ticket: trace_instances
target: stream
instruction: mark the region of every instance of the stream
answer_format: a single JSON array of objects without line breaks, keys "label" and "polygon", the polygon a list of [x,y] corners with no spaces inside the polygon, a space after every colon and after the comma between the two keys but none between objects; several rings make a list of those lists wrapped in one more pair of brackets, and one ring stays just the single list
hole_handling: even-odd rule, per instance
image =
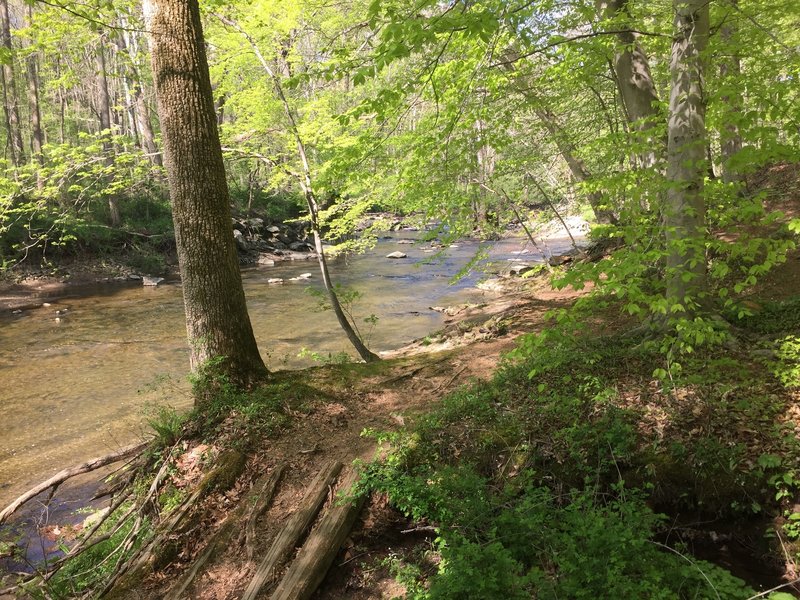
[{"label": "stream", "polygon": [[[0,506],[63,468],[112,451],[146,435],[146,408],[165,403],[181,410],[191,406],[187,381],[188,359],[180,281],[167,281],[154,288],[137,282],[79,287],[57,298],[42,298],[42,307],[0,316],[0,405],[4,419],[0,423]],[[333,280],[364,294],[353,308],[359,319],[375,313],[379,320],[368,342],[376,352],[399,348],[442,327],[444,317],[429,306],[484,302],[494,294],[476,289],[475,284],[488,275],[475,268],[465,277],[452,284],[451,279],[468,264],[480,247],[485,249],[496,271],[512,260],[536,261],[533,250],[517,237],[481,245],[478,241],[463,241],[436,258],[425,244],[397,244],[415,233],[401,232],[381,240],[371,252],[330,261]],[[318,310],[318,300],[304,288],[322,289],[315,259],[243,270],[243,277],[249,312],[262,356],[271,370],[304,368],[314,362],[298,356],[303,348],[324,355],[346,351],[353,355],[331,312]],[[569,240],[549,240],[550,251],[555,254],[569,251]],[[386,258],[387,253],[400,250],[409,257],[395,260]],[[287,280],[311,272],[311,279],[293,282]],[[284,284],[267,284],[268,278],[284,278]]]}]

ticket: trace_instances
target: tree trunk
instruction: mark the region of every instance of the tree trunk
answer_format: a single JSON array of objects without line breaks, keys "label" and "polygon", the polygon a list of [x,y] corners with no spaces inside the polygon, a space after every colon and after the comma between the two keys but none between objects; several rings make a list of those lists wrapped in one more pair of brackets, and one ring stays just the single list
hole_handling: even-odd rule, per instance
[{"label": "tree trunk", "polygon": [[127,53],[129,61],[127,67],[128,77],[126,81],[132,97],[132,108],[141,147],[153,164],[157,166],[163,166],[162,158],[155,141],[155,136],[150,117],[150,111],[143,92],[144,86],[137,63],[137,55],[132,31],[121,31],[118,40],[120,50]]},{"label": "tree trunk", "polygon": [[263,68],[272,81],[276,92],[283,106],[287,118],[291,133],[295,140],[298,153],[303,169],[302,177],[298,177],[307,204],[315,248],[323,282],[333,311],[341,328],[361,358],[366,362],[372,362],[380,360],[378,356],[369,350],[359,336],[343,311],[331,279],[321,238],[319,218],[319,204],[313,189],[310,165],[303,140],[298,128],[294,113],[284,93],[280,80],[264,57],[255,41],[233,21],[220,17],[223,23],[234,28],[246,38]]},{"label": "tree trunk", "polygon": [[667,170],[668,187],[664,218],[667,247],[667,298],[671,311],[677,305],[684,307],[675,314],[689,316],[698,309],[706,289],[705,230],[705,213],[704,190],[706,133],[705,128],[705,99],[703,89],[703,53],[707,44],[709,27],[709,9],[706,0],[674,0],[675,20],[670,66],[671,84],[668,127]]},{"label": "tree trunk", "polygon": [[[547,109],[538,108],[535,112],[551,135],[560,153],[567,164],[574,179],[580,184],[590,180],[591,174],[583,161],[575,155],[574,145],[567,139],[565,133],[554,115]],[[617,219],[613,212],[604,202],[602,194],[598,192],[589,192],[588,199],[598,223],[608,225],[618,223]]]},{"label": "tree trunk", "polygon": [[8,0],[0,0],[0,42],[7,53],[6,60],[2,61],[4,104],[5,115],[9,140],[9,148],[12,164],[16,166],[22,165],[25,161],[17,94],[13,52],[10,27],[10,18],[8,4]]},{"label": "tree trunk", "polygon": [[267,370],[259,353],[248,314],[231,224],[229,195],[213,103],[209,73],[197,0],[145,0],[144,6],[145,17],[151,37],[151,57],[163,138],[167,175],[170,192],[184,299],[192,369],[196,371],[211,361],[218,361],[213,370],[228,376],[235,384],[249,386],[266,376]]},{"label": "tree trunk", "polygon": [[[41,163],[42,161],[42,148],[44,144],[44,136],[41,124],[41,115],[39,97],[38,63],[36,54],[31,53],[26,59],[27,75],[28,99],[30,111],[31,131],[31,152],[34,159]],[[30,4],[28,7],[28,21],[31,26],[33,23],[33,8]]]},{"label": "tree trunk", "polygon": [[[724,183],[734,183],[740,181],[741,177],[730,164],[731,159],[742,149],[742,140],[738,124],[738,120],[742,111],[742,97],[738,90],[740,85],[741,69],[741,62],[737,47],[734,40],[736,33],[735,27],[730,21],[726,21],[720,29],[721,38],[725,48],[726,57],[722,61],[720,67],[720,75],[724,86],[728,89],[734,89],[738,91],[724,94],[721,99],[727,110],[729,116],[720,132],[722,167],[722,179]],[[739,0],[730,0],[731,6],[736,7]]]},{"label": "tree trunk", "polygon": [[[625,30],[631,17],[628,10],[628,0],[600,0],[599,5],[606,18],[621,19],[617,36],[621,46],[616,50],[614,63],[615,81],[618,87],[628,122],[638,131],[644,134],[656,126],[659,117],[658,104],[658,96],[650,70],[647,57],[633,32]],[[656,141],[646,135],[642,142],[648,144],[652,149],[637,153],[642,166],[646,168],[651,167],[655,164],[659,153],[656,148],[662,147],[663,140]]]},{"label": "tree trunk", "polygon": [[[104,39],[102,35],[99,40],[96,55],[98,71],[98,103],[97,108],[100,124],[100,131],[105,132],[111,129],[112,125],[111,116],[111,102],[107,75]],[[119,227],[121,223],[121,217],[118,198],[114,195],[108,195],[109,223],[112,227]],[[106,157],[106,163],[109,165],[113,164],[113,149],[112,144],[103,141],[103,151]]]}]

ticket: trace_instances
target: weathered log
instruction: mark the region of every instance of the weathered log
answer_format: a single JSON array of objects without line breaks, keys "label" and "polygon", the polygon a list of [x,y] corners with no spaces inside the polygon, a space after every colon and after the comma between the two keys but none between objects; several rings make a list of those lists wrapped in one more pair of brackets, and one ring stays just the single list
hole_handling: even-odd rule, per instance
[{"label": "weathered log", "polygon": [[[295,559],[291,564],[270,600],[308,600],[323,580],[333,561],[350,532],[363,506],[365,498],[363,496],[354,500],[335,503],[325,514],[319,524],[312,532]],[[358,473],[354,470],[340,483],[339,490],[347,494],[359,478]]]},{"label": "weathered log", "polygon": [[128,446],[116,452],[92,459],[84,463],[61,471],[45,481],[32,488],[20,496],[0,512],[0,524],[4,523],[6,519],[28,501],[49,489],[57,487],[66,480],[81,474],[87,473],[105,466],[128,458],[140,452],[150,443],[148,441]]},{"label": "weathered log", "polygon": [[[239,517],[244,510],[245,506],[243,502],[235,511],[228,516],[222,526],[211,537],[204,552],[196,559],[190,568],[182,578],[165,596],[165,600],[179,600],[191,586],[194,580],[206,564],[215,554],[217,549],[228,545]],[[258,491],[255,502],[247,512],[245,520],[247,525],[266,509],[274,496],[277,485],[283,473],[285,465],[278,465],[267,478],[262,478],[256,485]]]},{"label": "weathered log", "polygon": [[309,528],[322,506],[328,494],[329,487],[335,480],[343,466],[339,461],[333,461],[325,466],[317,475],[307,489],[306,493],[300,505],[277,535],[263,559],[243,595],[241,600],[254,600],[261,591],[263,587],[273,576],[276,570],[282,566],[305,532]]},{"label": "weathered log", "polygon": [[257,496],[247,515],[245,527],[245,536],[246,550],[248,561],[252,561],[255,549],[254,544],[256,529],[256,525],[259,518],[269,507],[275,494],[278,482],[282,476],[285,465],[282,464],[274,468],[269,478],[259,491]]}]

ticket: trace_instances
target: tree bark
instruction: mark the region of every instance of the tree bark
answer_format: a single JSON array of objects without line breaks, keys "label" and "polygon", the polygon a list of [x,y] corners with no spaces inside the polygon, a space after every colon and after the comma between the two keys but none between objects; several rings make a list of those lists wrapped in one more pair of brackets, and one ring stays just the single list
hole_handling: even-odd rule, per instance
[{"label": "tree bark", "polygon": [[260,563],[240,600],[255,600],[261,593],[264,587],[269,584],[271,580],[286,561],[319,512],[329,493],[330,489],[343,467],[342,462],[332,461],[324,466],[309,485],[303,499],[293,514],[289,517],[284,526],[277,534]]},{"label": "tree bark", "polygon": [[21,131],[21,123],[19,113],[18,101],[11,35],[8,0],[0,0],[0,43],[8,54],[7,60],[3,61],[2,73],[3,77],[4,106],[9,142],[9,148],[12,164],[16,166],[22,165],[25,161],[24,152],[24,146]]},{"label": "tree bark", "polygon": [[[334,503],[326,512],[299,552],[271,597],[271,600],[309,600],[322,582],[340,549],[350,532],[364,504],[366,498],[362,496],[354,500]],[[356,470],[352,470],[340,483],[336,492],[349,493],[360,477]]]},{"label": "tree bark", "polygon": [[706,145],[703,53],[707,44],[709,28],[709,9],[706,0],[674,0],[675,20],[670,66],[671,84],[668,127],[667,170],[668,188],[664,216],[665,234],[667,246],[667,298],[671,311],[679,304],[682,308],[675,313],[688,316],[696,312],[702,302],[706,287],[704,178],[706,171],[705,149]]},{"label": "tree bark", "polygon": [[[626,118],[633,128],[644,134],[655,127],[659,118],[658,103],[659,99],[649,66],[649,61],[637,39],[635,34],[620,26],[621,32],[616,34],[620,44],[615,53],[614,67],[616,83],[624,106]],[[620,19],[626,24],[630,18],[627,0],[600,0],[599,5],[606,18]],[[646,135],[643,143],[649,142],[653,149],[638,153],[643,168],[652,167],[656,162],[659,153],[656,148],[662,147],[663,140],[654,140]]]},{"label": "tree bark", "polygon": [[[26,58],[27,77],[28,99],[30,111],[31,131],[31,149],[32,157],[37,161],[41,163],[43,159],[42,154],[42,148],[44,144],[44,136],[41,124],[41,116],[39,96],[39,91],[38,62],[36,54],[32,53]],[[33,5],[28,5],[28,20],[29,24],[33,25]]]},{"label": "tree bark", "polygon": [[196,371],[211,361],[218,361],[213,370],[229,377],[237,385],[248,386],[268,375],[259,353],[247,310],[231,223],[229,194],[213,103],[209,73],[197,0],[145,0],[144,7],[147,28],[151,33],[151,58],[163,138],[168,183],[170,191],[183,290],[192,369]]}]

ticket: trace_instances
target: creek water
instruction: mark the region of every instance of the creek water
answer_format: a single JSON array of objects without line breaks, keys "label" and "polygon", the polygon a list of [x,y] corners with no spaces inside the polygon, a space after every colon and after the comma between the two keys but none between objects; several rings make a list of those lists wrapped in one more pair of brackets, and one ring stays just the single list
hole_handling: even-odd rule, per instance
[{"label": "creek water", "polygon": [[[183,410],[191,406],[186,380],[188,360],[180,282],[175,281],[148,288],[138,283],[100,285],[72,290],[69,295],[43,300],[47,304],[17,314],[0,316],[0,476],[0,508],[25,490],[63,468],[129,444],[145,434],[146,407],[161,403]],[[424,244],[401,245],[396,242],[413,234],[399,232],[394,239],[382,239],[370,253],[333,260],[330,267],[335,281],[363,293],[353,311],[362,318],[374,314],[379,318],[369,343],[374,351],[394,350],[441,327],[444,317],[430,306],[485,301],[493,295],[474,286],[486,273],[477,268],[455,283],[450,282],[482,248],[496,267],[510,260],[538,260],[519,238],[486,244],[468,240],[449,248],[436,258]],[[322,289],[315,259],[244,270],[243,277],[250,315],[261,352],[270,369],[300,368],[314,363],[297,355],[305,348],[325,355],[342,351],[352,353],[331,312],[317,310],[318,300],[304,288]],[[569,240],[549,240],[552,253],[566,252]],[[385,257],[387,253],[399,250],[409,258],[394,260]],[[312,273],[310,280],[288,282],[303,273]],[[267,284],[268,278],[284,278],[285,284]]]}]

